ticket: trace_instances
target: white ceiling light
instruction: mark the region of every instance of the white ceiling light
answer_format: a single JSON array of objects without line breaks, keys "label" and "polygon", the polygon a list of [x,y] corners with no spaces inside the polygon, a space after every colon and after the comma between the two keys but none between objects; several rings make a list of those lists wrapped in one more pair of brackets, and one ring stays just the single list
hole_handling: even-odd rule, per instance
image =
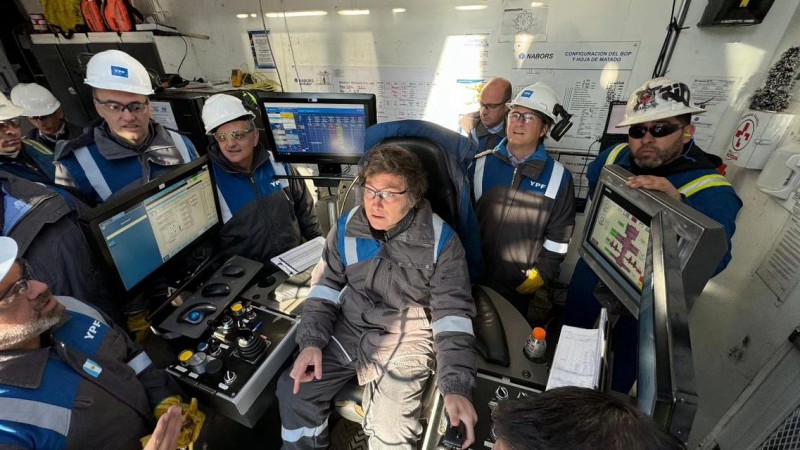
[{"label": "white ceiling light", "polygon": [[240,13],[242,14],[237,14],[236,17],[240,19],[244,19],[249,17],[249,15],[244,13]]},{"label": "white ceiling light", "polygon": [[459,5],[461,6],[456,6],[455,9],[461,11],[472,11],[483,10],[487,8],[489,6],[485,5]]},{"label": "white ceiling light", "polygon": [[543,2],[539,2],[535,1],[531,3],[531,7],[540,7],[545,5],[545,3]]},{"label": "white ceiling light", "polygon": [[256,18],[257,16],[257,14],[253,13],[251,13],[250,16],[252,18]]},{"label": "white ceiling light", "polygon": [[271,18],[294,17],[324,16],[328,14],[327,11],[315,10],[311,10],[307,11],[300,11],[278,12],[270,12],[265,14],[266,17]]},{"label": "white ceiling light", "polygon": [[350,10],[342,10],[338,11],[338,14],[346,16],[367,15],[371,14],[369,13],[371,12],[367,9],[354,9]]},{"label": "white ceiling light", "polygon": [[392,11],[394,13],[401,13],[406,12],[406,9],[404,8],[393,8]]}]

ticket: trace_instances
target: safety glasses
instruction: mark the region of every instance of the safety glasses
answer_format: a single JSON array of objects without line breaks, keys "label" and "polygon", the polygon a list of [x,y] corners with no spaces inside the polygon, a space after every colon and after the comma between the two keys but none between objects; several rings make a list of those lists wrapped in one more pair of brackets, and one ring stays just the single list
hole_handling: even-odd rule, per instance
[{"label": "safety glasses", "polygon": [[0,296],[0,309],[8,307],[14,303],[17,298],[26,294],[30,288],[30,268],[26,262],[18,260],[19,263],[22,269],[22,276]]},{"label": "safety glasses", "polygon": [[0,133],[5,132],[9,127],[14,128],[19,128],[20,126],[20,122],[19,118],[11,118],[13,119],[0,120]]},{"label": "safety glasses", "polygon": [[55,112],[52,113],[47,115],[39,116],[33,116],[29,117],[30,120],[35,121],[42,121],[47,120],[54,116],[55,114]]},{"label": "safety glasses", "polygon": [[94,98],[95,101],[105,109],[111,112],[116,113],[123,113],[126,109],[133,114],[140,114],[146,111],[150,107],[148,102],[140,103],[142,102],[135,102],[124,104],[118,102],[112,101],[104,101]]},{"label": "safety glasses", "polygon": [[663,123],[657,123],[648,127],[641,125],[631,125],[629,128],[628,133],[631,138],[639,139],[643,138],[648,131],[652,137],[658,138],[665,137],[687,126],[683,124]]},{"label": "safety glasses", "polygon": [[215,139],[219,142],[225,142],[229,140],[234,141],[239,141],[254,131],[254,129],[248,129],[246,130],[236,130],[226,133],[218,133],[214,134]]}]

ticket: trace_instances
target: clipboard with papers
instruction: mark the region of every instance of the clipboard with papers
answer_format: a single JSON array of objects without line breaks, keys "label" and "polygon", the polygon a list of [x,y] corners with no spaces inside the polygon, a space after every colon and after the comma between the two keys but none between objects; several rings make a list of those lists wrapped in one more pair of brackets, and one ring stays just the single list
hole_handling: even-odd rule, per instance
[{"label": "clipboard with papers", "polygon": [[572,386],[600,389],[606,384],[604,375],[607,371],[606,356],[607,352],[608,318],[607,310],[603,307],[597,329],[587,329],[563,325],[554,356],[546,388],[548,390],[559,387]]},{"label": "clipboard with papers", "polygon": [[317,237],[301,245],[270,259],[273,264],[289,276],[293,276],[304,271],[317,263],[320,259],[326,242],[324,237]]}]

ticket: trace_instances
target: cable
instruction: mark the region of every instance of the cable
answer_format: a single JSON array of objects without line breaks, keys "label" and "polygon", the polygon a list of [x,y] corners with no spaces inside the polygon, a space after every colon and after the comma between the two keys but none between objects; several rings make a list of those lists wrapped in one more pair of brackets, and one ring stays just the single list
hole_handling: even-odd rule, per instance
[{"label": "cable", "polygon": [[[275,68],[278,78],[279,85],[280,91],[284,91],[283,84],[280,72],[277,65],[277,61],[275,59],[275,54],[271,45],[271,41],[268,35],[268,30],[266,26],[265,17],[263,9],[263,4],[262,0],[259,0],[259,8],[261,20],[268,46],[271,54],[275,63]],[[274,92],[278,90],[273,89]]]},{"label": "cable", "polygon": [[281,0],[281,8],[283,12],[283,18],[288,40],[293,63],[297,82],[300,92],[303,92],[303,88],[300,77],[295,57],[295,53],[293,49],[293,46],[287,20],[286,19],[286,12],[283,6],[283,0]]},{"label": "cable", "polygon": [[345,192],[345,194],[341,201],[341,205],[338,212],[337,216],[341,216],[343,213],[344,206],[350,192],[358,179],[359,178],[354,178],[350,184]]},{"label": "cable", "polygon": [[187,56],[188,52],[188,44],[186,40],[183,36],[180,36],[183,41],[185,49],[184,55],[183,56],[176,71],[176,74],[180,75],[180,71],[183,64]]}]

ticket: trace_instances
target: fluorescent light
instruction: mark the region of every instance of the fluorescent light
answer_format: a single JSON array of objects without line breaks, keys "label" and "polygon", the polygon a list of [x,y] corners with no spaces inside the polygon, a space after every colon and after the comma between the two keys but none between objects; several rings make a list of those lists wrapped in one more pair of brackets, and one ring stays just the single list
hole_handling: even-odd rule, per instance
[{"label": "fluorescent light", "polygon": [[472,11],[483,10],[487,8],[489,6],[485,5],[462,5],[460,6],[456,6],[455,9],[461,11]]},{"label": "fluorescent light", "polygon": [[342,10],[338,11],[338,14],[346,16],[367,15],[371,12],[367,9],[363,9],[361,10],[357,9],[353,9],[351,10]]},{"label": "fluorescent light", "polygon": [[404,8],[393,8],[392,11],[394,13],[401,13],[406,12],[406,9]]},{"label": "fluorescent light", "polygon": [[531,3],[531,7],[540,7],[546,5],[544,4],[546,3],[542,2],[535,1]]},{"label": "fluorescent light", "polygon": [[300,11],[278,12],[270,12],[265,14],[266,17],[271,18],[294,17],[324,16],[328,14],[327,11],[317,10],[311,10],[307,11]]},{"label": "fluorescent light", "polygon": [[256,18],[257,16],[257,14],[253,13],[251,13],[250,16],[252,18]]},{"label": "fluorescent light", "polygon": [[242,14],[237,14],[236,17],[240,19],[244,19],[249,17],[249,15],[244,13],[240,13]]}]

